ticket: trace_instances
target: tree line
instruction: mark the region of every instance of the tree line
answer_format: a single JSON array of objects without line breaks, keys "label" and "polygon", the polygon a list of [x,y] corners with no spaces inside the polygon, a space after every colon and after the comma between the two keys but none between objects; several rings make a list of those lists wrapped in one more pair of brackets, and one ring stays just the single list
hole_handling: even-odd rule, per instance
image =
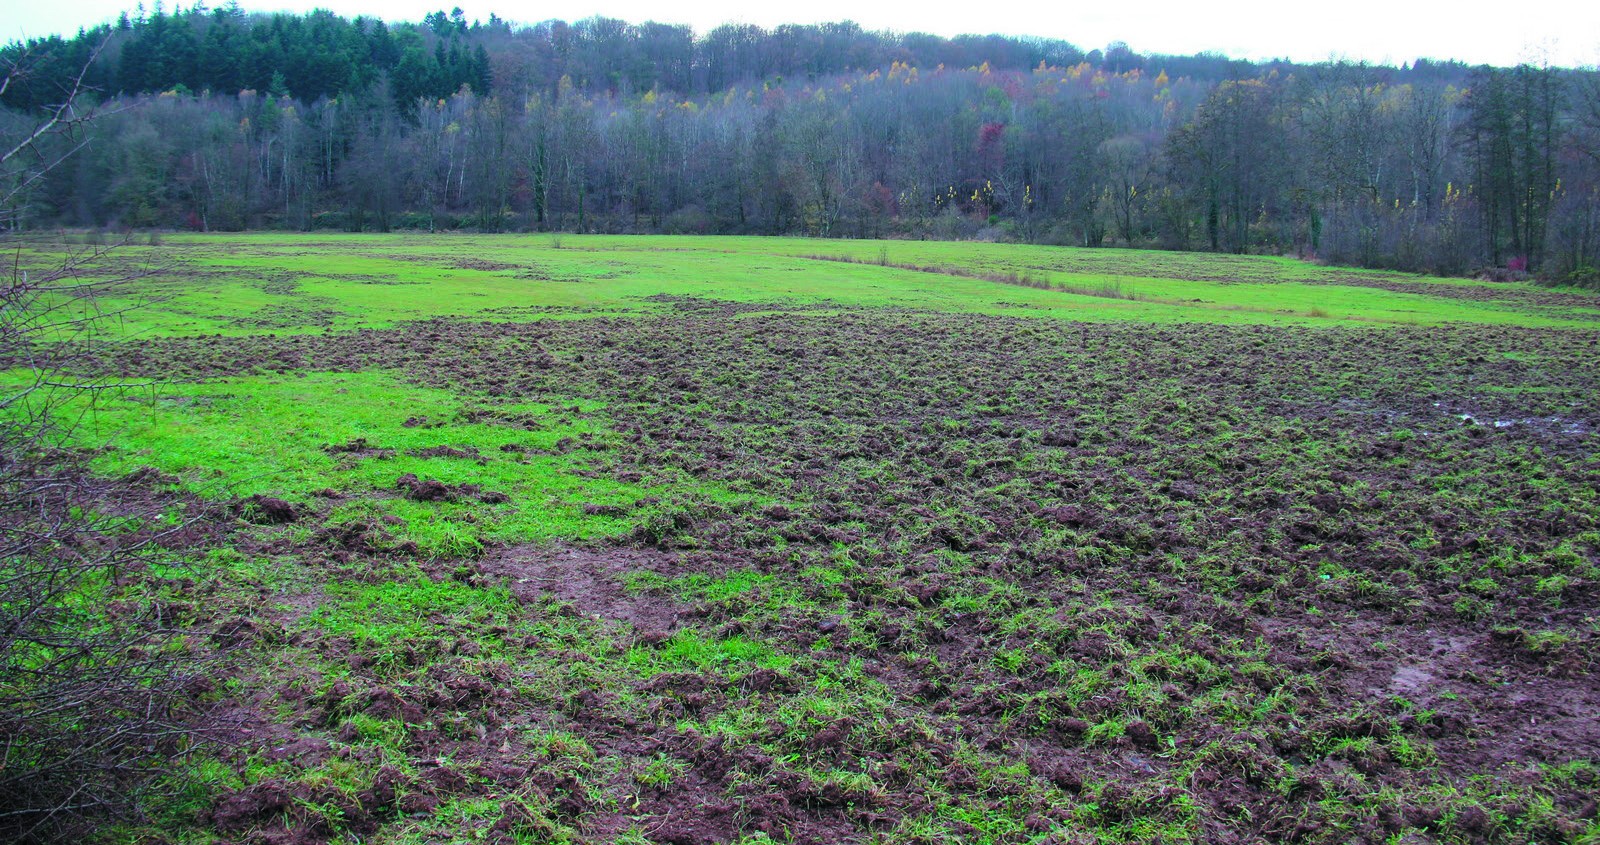
[{"label": "tree line", "polygon": [[468,23],[460,10],[407,25],[331,15],[247,15],[232,9],[144,14],[70,38],[11,45],[4,60],[32,72],[3,94],[3,119],[21,125],[99,48],[85,81],[106,94],[104,116],[86,127],[81,150],[17,197],[4,216],[12,225],[383,230],[398,228],[796,234],[831,237],[993,238],[1046,243],[1299,254],[1347,264],[1453,274],[1491,269],[1585,282],[1600,268],[1600,77],[1595,72],[1541,67],[1492,68],[1423,61],[1407,66],[1254,64],[1213,56],[1140,56],[1121,44],[1087,53],[1058,40],[875,34],[849,23],[775,28],[727,25],[698,37],[685,27],[594,19],[513,27],[501,20]]}]

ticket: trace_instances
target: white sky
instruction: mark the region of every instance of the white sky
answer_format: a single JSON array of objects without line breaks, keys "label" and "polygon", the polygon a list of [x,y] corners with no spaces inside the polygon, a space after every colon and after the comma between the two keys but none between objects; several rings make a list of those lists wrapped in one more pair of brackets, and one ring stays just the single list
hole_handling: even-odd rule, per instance
[{"label": "white sky", "polygon": [[[1527,60],[1565,66],[1593,65],[1600,61],[1600,3],[1582,0],[1461,0],[1449,3],[1408,0],[1337,0],[1333,2],[1285,2],[1281,0],[1103,0],[1041,0],[1042,11],[1024,11],[1022,3],[942,2],[811,0],[803,4],[735,2],[724,0],[673,6],[644,0],[577,0],[549,5],[496,0],[240,0],[246,11],[329,9],[347,16],[363,14],[393,21],[419,21],[427,12],[460,4],[469,19],[486,19],[491,12],[519,24],[557,18],[571,21],[597,14],[637,23],[647,20],[690,24],[700,33],[728,21],[772,27],[778,24],[854,20],[867,29],[929,32],[948,36],[962,33],[1032,35],[1064,39],[1088,51],[1120,39],[1140,53],[1188,54],[1210,49],[1238,58],[1316,61],[1338,58],[1397,64],[1424,57],[1508,65]],[[80,27],[111,20],[137,0],[0,0],[0,40],[74,32]]]}]

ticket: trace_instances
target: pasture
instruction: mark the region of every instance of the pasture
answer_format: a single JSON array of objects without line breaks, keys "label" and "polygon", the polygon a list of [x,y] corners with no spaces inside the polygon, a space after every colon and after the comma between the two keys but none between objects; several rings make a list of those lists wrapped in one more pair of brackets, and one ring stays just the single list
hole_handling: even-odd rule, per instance
[{"label": "pasture", "polygon": [[[219,665],[206,699],[224,741],[193,754],[149,817],[107,832],[111,841],[764,843],[1349,842],[1595,842],[1600,745],[1600,296],[1557,289],[1316,266],[1288,259],[988,244],[691,237],[246,234],[170,236],[157,246],[122,246],[87,264],[84,279],[141,274],[104,292],[100,307],[123,312],[85,368],[133,386],[78,402],[74,441],[101,475],[213,514],[202,532],[116,584],[106,610],[157,601]],[[38,242],[15,256],[24,267],[49,268],[73,246]]]}]

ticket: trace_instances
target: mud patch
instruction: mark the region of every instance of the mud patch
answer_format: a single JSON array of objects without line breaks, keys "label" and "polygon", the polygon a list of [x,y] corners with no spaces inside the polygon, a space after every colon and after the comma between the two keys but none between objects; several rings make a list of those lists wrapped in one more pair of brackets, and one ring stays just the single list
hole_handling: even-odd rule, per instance
[{"label": "mud patch", "polygon": [[528,604],[550,597],[570,605],[576,611],[592,619],[618,625],[627,625],[642,633],[669,634],[676,630],[688,608],[672,599],[650,594],[630,592],[625,585],[629,576],[636,572],[675,573],[677,555],[653,550],[613,548],[591,549],[564,547],[515,546],[493,554],[476,563],[481,574],[505,579],[517,599]]},{"label": "mud patch", "polygon": [[1600,690],[1586,677],[1551,677],[1547,667],[1526,660],[1496,637],[1460,624],[1439,625],[1430,630],[1368,618],[1318,626],[1307,621],[1262,620],[1278,647],[1297,653],[1286,661],[1307,660],[1350,664],[1341,671],[1325,673],[1331,698],[1345,708],[1358,707],[1374,712],[1394,710],[1401,725],[1431,739],[1442,770],[1463,778],[1506,765],[1600,755],[1600,724],[1592,716],[1600,710]]}]

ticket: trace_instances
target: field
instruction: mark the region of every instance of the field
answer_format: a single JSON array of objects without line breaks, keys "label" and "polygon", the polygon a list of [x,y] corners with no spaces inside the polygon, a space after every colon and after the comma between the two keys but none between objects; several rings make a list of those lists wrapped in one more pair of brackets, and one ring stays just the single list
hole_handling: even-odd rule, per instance
[{"label": "field", "polygon": [[[1285,259],[947,243],[589,236],[187,236],[110,252],[90,274],[155,269],[104,304],[131,306],[97,364],[139,385],[85,407],[77,438],[104,476],[218,505],[226,516],[119,587],[124,604],[155,601],[226,662],[208,699],[219,737],[171,778],[182,794],[103,834],[113,842],[1062,843],[1073,842],[1600,843],[1600,453],[1600,297],[1546,288],[1320,267]],[[21,264],[47,268],[66,247],[39,244],[19,254]]]}]

